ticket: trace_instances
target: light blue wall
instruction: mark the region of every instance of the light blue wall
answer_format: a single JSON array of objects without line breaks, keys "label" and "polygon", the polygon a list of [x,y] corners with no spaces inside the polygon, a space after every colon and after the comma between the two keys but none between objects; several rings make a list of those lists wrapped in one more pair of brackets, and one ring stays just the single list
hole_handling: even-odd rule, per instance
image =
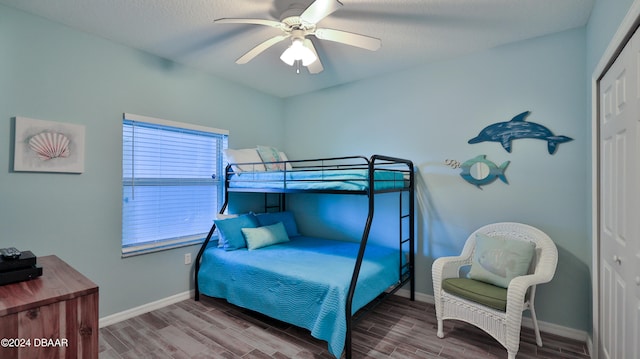
[{"label": "light blue wall", "polygon": [[[587,186],[585,152],[587,140],[585,90],[585,32],[584,28],[517,43],[478,53],[288,99],[285,104],[286,132],[286,150],[290,157],[298,158],[331,155],[382,153],[412,159],[419,169],[418,192],[419,213],[418,229],[417,290],[432,295],[430,266],[435,257],[459,253],[468,234],[480,226],[497,221],[515,221],[528,223],[544,230],[556,241],[560,256],[556,277],[551,283],[541,287],[535,304],[541,320],[581,330],[590,328],[590,241],[585,215]],[[468,140],[489,124],[504,121],[525,110],[533,111],[528,119],[546,126],[556,134],[571,136],[574,141],[560,145],[554,156],[547,153],[546,141],[514,140],[512,153],[508,153],[497,143],[467,144]],[[308,214],[301,218],[303,231],[318,231],[346,237],[358,236],[365,208],[346,200],[336,203],[325,198],[306,196],[303,203],[292,203],[293,208],[304,207]],[[509,185],[498,181],[479,190],[459,177],[460,170],[444,165],[446,159],[464,161],[485,153],[496,164],[511,161],[506,173]],[[384,219],[396,216],[392,202],[377,208],[375,233],[387,235],[392,224]],[[311,221],[314,212],[328,218],[334,229],[321,228],[317,221]]]},{"label": "light blue wall", "polygon": [[[121,221],[121,119],[124,112],[229,129],[231,147],[253,146],[257,143],[282,144],[282,100],[161,59],[0,5],[0,135],[2,147],[0,165],[0,247],[11,246],[31,250],[38,256],[57,254],[100,286],[100,315],[105,316],[189,290],[191,285],[192,268],[183,264],[183,255],[188,252],[195,256],[196,246],[124,259],[120,258]],[[17,116],[86,125],[86,160],[84,173],[80,175],[12,172],[12,119]]]},{"label": "light blue wall", "polygon": [[587,46],[587,74],[590,78],[595,68],[618,28],[621,22],[635,0],[596,0],[588,23],[586,28]]}]

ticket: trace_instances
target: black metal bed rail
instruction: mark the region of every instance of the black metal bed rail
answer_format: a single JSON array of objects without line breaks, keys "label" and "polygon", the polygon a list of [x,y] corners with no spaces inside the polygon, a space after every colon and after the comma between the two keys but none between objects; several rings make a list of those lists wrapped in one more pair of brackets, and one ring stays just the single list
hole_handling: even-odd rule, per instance
[{"label": "black metal bed rail", "polygon": [[359,167],[364,169],[368,167],[368,158],[361,156],[344,156],[340,157],[331,157],[312,159],[278,161],[262,162],[253,162],[233,163],[229,164],[234,167],[238,167],[240,166],[245,167],[249,166],[255,170],[248,172],[260,172],[256,169],[255,171],[256,166],[265,165],[283,165],[290,164],[292,167],[295,166],[296,170],[311,170],[326,169],[355,168]]},{"label": "black metal bed rail", "polygon": [[[212,226],[200,248],[196,257],[195,263],[195,267],[194,280],[195,280],[194,287],[194,297],[195,301],[199,301],[200,297],[200,293],[199,289],[198,278],[201,260],[202,256],[208,245],[216,228],[215,221]],[[224,213],[227,207],[228,203],[228,197],[225,193],[225,199],[223,204],[219,212],[220,214]]]},{"label": "black metal bed rail", "polygon": [[[378,156],[372,166],[371,160],[361,156],[347,156],[305,160],[294,160],[270,162],[234,163],[227,166],[225,171],[226,189],[232,192],[278,192],[289,193],[302,192],[325,193],[366,194],[370,183],[369,178],[373,177],[374,189],[378,192],[394,192],[409,187],[408,179],[411,175],[411,169],[406,165],[406,160],[387,156]],[[361,188],[324,188],[325,183],[331,185],[338,183],[349,183]],[[272,165],[277,163],[279,170],[256,169],[256,165]],[[381,178],[375,175],[380,171],[398,174],[389,178]],[[309,184],[318,184],[318,188],[305,188]],[[251,167],[252,171],[234,169]],[[300,177],[301,174],[306,176],[313,175],[312,177]],[[353,170],[363,170],[357,172]]]},{"label": "black metal bed rail", "polygon": [[[292,170],[286,170],[286,164],[290,164],[294,171],[300,172],[309,171],[317,171],[339,169],[347,170],[352,169],[370,169],[370,164],[371,160],[363,156],[345,156],[343,157],[331,157],[315,159],[291,160],[283,161],[243,163],[234,165],[257,165],[261,164],[270,165],[281,165],[287,172]],[[385,162],[376,162],[377,169],[384,169],[383,166],[390,166],[401,164],[407,160],[386,156],[380,156],[377,161],[381,160]],[[391,168],[387,170],[394,170]]]}]

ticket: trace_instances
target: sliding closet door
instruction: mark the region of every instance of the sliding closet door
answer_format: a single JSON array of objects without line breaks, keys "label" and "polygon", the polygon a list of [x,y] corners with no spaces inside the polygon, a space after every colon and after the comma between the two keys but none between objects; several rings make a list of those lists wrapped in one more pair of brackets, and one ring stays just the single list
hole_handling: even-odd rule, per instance
[{"label": "sliding closet door", "polygon": [[600,114],[599,118],[600,144],[600,159],[599,163],[600,179],[600,302],[600,357],[608,359],[640,359],[640,329],[640,277],[640,247],[639,243],[640,233],[640,106],[639,56],[640,42],[637,32],[612,66],[600,81]]}]

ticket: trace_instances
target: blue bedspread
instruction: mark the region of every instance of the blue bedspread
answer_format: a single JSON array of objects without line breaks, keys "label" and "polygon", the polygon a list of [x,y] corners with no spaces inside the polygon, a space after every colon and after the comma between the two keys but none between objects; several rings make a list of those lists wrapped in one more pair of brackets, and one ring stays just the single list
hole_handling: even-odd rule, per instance
[{"label": "blue bedspread", "polygon": [[[368,170],[364,169],[354,169],[350,170],[315,170],[311,171],[305,170],[255,172],[235,174],[230,178],[230,187],[235,188],[252,188],[324,190],[341,190],[354,191],[365,190],[369,187],[368,178]],[[397,189],[406,187],[404,175],[402,172],[385,170],[374,170],[374,190],[393,189]]]},{"label": "blue bedspread", "polygon": [[[251,251],[245,249],[226,251],[210,245],[203,255],[198,279],[201,293],[214,297],[225,298],[231,303],[310,330],[312,336],[327,341],[329,350],[334,356],[339,357],[344,349],[346,332],[345,304],[359,243],[304,237],[292,237],[291,241]],[[399,280],[399,255],[397,250],[369,244],[366,249],[352,306],[354,313]]]}]

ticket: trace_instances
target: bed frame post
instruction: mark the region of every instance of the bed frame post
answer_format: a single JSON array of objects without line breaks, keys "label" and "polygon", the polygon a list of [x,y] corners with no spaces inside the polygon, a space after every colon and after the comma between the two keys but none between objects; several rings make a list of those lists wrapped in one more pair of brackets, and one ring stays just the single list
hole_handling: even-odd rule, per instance
[{"label": "bed frame post", "polygon": [[410,171],[409,176],[410,183],[409,184],[409,229],[410,249],[409,253],[410,277],[410,300],[413,301],[415,300],[415,182],[415,178],[414,167],[413,162],[409,162],[408,165]]},{"label": "bed frame post", "polygon": [[346,311],[346,326],[345,349],[345,353],[346,359],[352,359],[352,330],[353,324],[352,302],[356,286],[370,231],[374,213],[374,187],[375,183],[373,173],[375,166],[374,167],[375,156],[373,156],[368,162],[368,186],[367,190],[368,204],[368,214],[360,245],[353,272],[346,300],[345,313]]},{"label": "bed frame post", "polygon": [[[352,331],[354,323],[352,311],[352,303],[362,262],[373,221],[375,204],[375,164],[376,160],[380,160],[389,161],[395,163],[404,163],[408,166],[409,172],[409,221],[409,270],[410,292],[410,299],[415,301],[414,258],[414,248],[415,234],[414,227],[415,223],[414,198],[414,169],[412,161],[398,161],[398,159],[384,156],[374,155],[368,161],[368,186],[367,190],[368,204],[368,214],[353,272],[345,305],[346,323],[345,354],[346,359],[352,359]],[[400,230],[402,233],[402,214],[400,217]],[[402,237],[399,246],[402,253]],[[401,268],[400,272],[402,276]]]},{"label": "bed frame post", "polygon": [[[215,221],[207,236],[202,244],[196,257],[195,263],[194,284],[195,292],[194,297],[195,301],[199,301],[200,294],[198,282],[198,275],[202,256],[216,228]],[[220,214],[224,213],[228,205],[229,199],[228,182],[226,179],[227,173],[229,173],[230,165],[227,165],[225,171],[225,179],[224,200],[223,204],[219,212]]]}]

